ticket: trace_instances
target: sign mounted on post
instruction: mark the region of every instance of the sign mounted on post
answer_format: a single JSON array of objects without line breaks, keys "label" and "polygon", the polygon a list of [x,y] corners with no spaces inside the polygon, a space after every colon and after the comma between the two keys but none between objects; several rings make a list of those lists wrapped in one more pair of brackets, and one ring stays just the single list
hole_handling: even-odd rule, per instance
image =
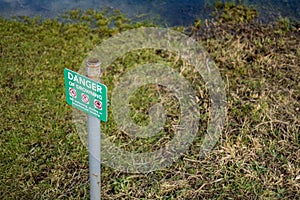
[{"label": "sign mounted on post", "polygon": [[87,113],[88,114],[94,116],[102,121],[107,122],[107,87],[103,84],[97,82],[87,77],[81,75],[75,72],[65,68],[64,71],[64,78],[66,93],[66,99],[67,103],[76,108]]}]

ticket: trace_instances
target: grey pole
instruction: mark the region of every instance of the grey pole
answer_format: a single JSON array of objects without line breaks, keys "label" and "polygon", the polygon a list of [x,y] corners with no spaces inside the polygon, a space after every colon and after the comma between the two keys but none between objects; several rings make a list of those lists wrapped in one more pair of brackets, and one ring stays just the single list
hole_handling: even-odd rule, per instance
[{"label": "grey pole", "polygon": [[[100,200],[101,198],[101,164],[100,149],[101,151],[100,140],[101,129],[100,126],[100,120],[93,116],[89,115],[88,116],[88,140],[89,162],[89,167],[90,189],[90,199],[93,200]],[[100,81],[100,64],[101,64],[99,60],[94,58],[90,58],[86,60],[87,74],[88,77],[96,81]]]}]

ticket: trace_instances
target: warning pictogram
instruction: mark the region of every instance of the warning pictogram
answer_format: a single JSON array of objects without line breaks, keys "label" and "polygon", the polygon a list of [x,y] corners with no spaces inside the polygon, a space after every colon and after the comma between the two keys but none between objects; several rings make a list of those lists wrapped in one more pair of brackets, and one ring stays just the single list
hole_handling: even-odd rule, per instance
[{"label": "warning pictogram", "polygon": [[75,89],[73,88],[69,88],[69,93],[72,97],[76,98],[77,94]]},{"label": "warning pictogram", "polygon": [[100,110],[102,110],[102,104],[99,100],[95,100],[94,103],[95,108],[96,108]]},{"label": "warning pictogram", "polygon": [[82,93],[81,98],[82,96],[82,101],[87,104],[89,103],[89,98],[86,94]]}]

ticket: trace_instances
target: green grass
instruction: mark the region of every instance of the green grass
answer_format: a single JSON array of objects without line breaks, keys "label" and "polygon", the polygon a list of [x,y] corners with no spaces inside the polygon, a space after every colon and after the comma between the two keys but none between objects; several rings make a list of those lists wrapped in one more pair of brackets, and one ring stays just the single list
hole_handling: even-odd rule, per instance
[{"label": "green grass", "polygon": [[[102,199],[109,199],[293,199],[300,195],[300,180],[295,178],[300,174],[300,44],[300,32],[284,19],[264,26],[250,18],[244,17],[234,23],[228,16],[229,11],[225,11],[223,16],[219,10],[220,18],[191,28],[191,35],[204,46],[216,63],[226,86],[227,100],[227,118],[222,137],[214,150],[204,158],[199,159],[198,154],[208,118],[207,111],[209,104],[208,95],[201,77],[189,66],[170,52],[158,51],[150,49],[127,54],[115,61],[108,69],[103,79],[111,91],[121,75],[131,67],[151,61],[159,61],[172,66],[183,74],[197,92],[199,108],[201,108],[201,123],[198,134],[188,151],[172,166],[146,174],[127,174],[102,165]],[[0,199],[89,199],[88,164],[88,153],[81,141],[72,120],[72,108],[65,103],[63,72],[64,67],[77,71],[90,50],[101,41],[121,31],[144,25],[131,23],[119,13],[102,13],[90,11],[84,14],[79,11],[71,11],[64,23],[57,20],[24,19],[14,20],[0,19],[0,98],[0,125]],[[159,86],[149,85],[139,89],[130,100],[131,116],[137,124],[145,125],[149,122],[148,107],[160,101],[166,108],[167,117],[163,132],[154,137],[143,139],[133,138],[118,130],[111,115],[102,128],[108,136],[113,136],[112,141],[126,150],[144,152],[157,149],[172,139],[179,116],[178,103],[171,93]]]}]

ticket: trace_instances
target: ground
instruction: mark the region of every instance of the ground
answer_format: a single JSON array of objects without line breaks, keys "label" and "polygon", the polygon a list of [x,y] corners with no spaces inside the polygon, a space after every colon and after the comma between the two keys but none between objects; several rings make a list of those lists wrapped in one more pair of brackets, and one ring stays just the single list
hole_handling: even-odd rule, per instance
[{"label": "ground", "polygon": [[[149,49],[139,52],[133,52],[115,61],[106,73],[103,81],[111,89],[128,66],[145,63],[151,60],[159,60],[171,65],[193,83],[194,88],[198,91],[197,95],[202,117],[198,135],[189,149],[172,166],[145,174],[134,174],[124,173],[102,165],[102,199],[295,199],[300,196],[300,82],[300,33],[297,26],[284,17],[268,24],[262,24],[255,20],[256,13],[252,10],[248,10],[239,18],[227,11],[228,8],[221,7],[214,20],[198,20],[192,27],[178,27],[177,29],[196,39],[208,52],[218,67],[226,87],[227,103],[227,117],[223,133],[215,149],[203,158],[199,158],[199,150],[208,117],[206,112],[210,104],[205,86],[200,75],[170,52]],[[80,138],[72,119],[72,108],[65,103],[63,72],[64,67],[77,71],[81,63],[92,48],[101,41],[121,31],[148,25],[144,23],[133,23],[118,13],[101,13],[93,11],[83,12],[76,10],[68,14],[63,21],[22,18],[11,20],[0,18],[0,53],[1,57],[0,68],[1,125],[0,130],[1,161],[0,168],[0,199],[89,199],[88,164],[88,153]],[[157,102],[161,102],[165,105],[168,116],[164,130],[159,136],[144,140],[132,138],[117,129],[112,116],[102,126],[104,132],[113,138],[114,142],[127,150],[144,152],[159,148],[172,138],[174,124],[178,123],[178,103],[165,89],[152,85],[140,89],[131,100],[131,116],[136,123],[143,125],[148,123],[147,107]]]}]

